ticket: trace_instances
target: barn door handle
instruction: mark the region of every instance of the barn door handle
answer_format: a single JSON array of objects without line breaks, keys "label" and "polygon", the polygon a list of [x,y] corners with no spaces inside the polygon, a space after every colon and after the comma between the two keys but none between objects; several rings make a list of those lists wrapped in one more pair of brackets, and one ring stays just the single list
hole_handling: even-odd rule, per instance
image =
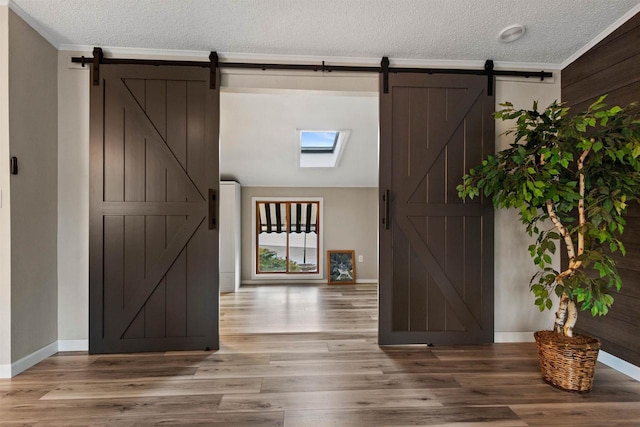
[{"label": "barn door handle", "polygon": [[208,215],[208,229],[213,230],[217,229],[217,195],[215,190],[209,188],[208,199],[208,206],[209,210]]},{"label": "barn door handle", "polygon": [[390,229],[389,203],[389,196],[390,192],[387,188],[383,193],[382,195],[383,209],[383,215],[382,222],[384,225],[386,230]]}]

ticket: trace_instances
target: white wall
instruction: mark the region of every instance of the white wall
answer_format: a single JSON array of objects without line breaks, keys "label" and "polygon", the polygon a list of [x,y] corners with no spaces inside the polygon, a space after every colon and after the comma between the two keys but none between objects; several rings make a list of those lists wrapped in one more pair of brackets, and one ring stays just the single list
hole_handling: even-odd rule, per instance
[{"label": "white wall", "polygon": [[[10,376],[11,352],[11,234],[10,211],[10,176],[8,160],[10,156],[9,139],[9,70],[8,66],[9,54],[9,39],[8,20],[9,10],[7,6],[0,6],[0,159],[4,159],[0,163],[0,378]],[[6,371],[2,373],[3,366]]]},{"label": "white wall", "polygon": [[[70,64],[71,52],[60,52],[59,57],[59,133],[60,137],[59,192],[60,237],[59,242],[59,297],[60,339],[87,339],[88,241],[88,91],[89,85],[88,72]],[[501,340],[529,338],[529,331],[551,327],[553,313],[540,314],[528,289],[528,283],[534,269],[527,250],[529,239],[513,213],[500,211],[496,213],[495,242],[495,322],[496,338]],[[347,78],[319,76],[297,78],[277,76],[267,73],[258,75],[246,73],[223,76],[223,82],[237,89],[268,87],[272,89],[292,87],[308,90],[345,90],[351,81],[363,91],[377,91],[377,76],[362,77],[356,81],[352,75]],[[534,80],[499,80],[496,85],[497,102],[509,100],[522,107],[529,107],[534,99],[540,100],[541,104],[560,97],[559,71],[553,83]],[[497,137],[497,149],[507,144],[503,138]],[[502,124],[498,123],[496,129],[499,134]]]},{"label": "white wall", "polygon": [[19,163],[19,173],[11,176],[11,354],[13,363],[57,341],[57,194],[57,139],[58,118],[57,113],[57,50],[14,12],[9,11],[9,132],[11,156],[17,156]]},{"label": "white wall", "polygon": [[[526,339],[532,341],[533,335],[521,333],[552,328],[554,312],[548,311],[541,313],[534,303],[534,298],[528,287],[531,276],[537,271],[527,249],[532,239],[527,234],[519,220],[516,210],[496,210],[495,215],[494,269],[495,285],[495,322],[496,340],[500,341],[521,340]],[[517,108],[531,108],[534,100],[538,100],[541,108],[561,97],[560,72],[555,72],[553,83],[536,80],[498,80],[496,86],[496,109],[502,108],[498,104],[509,101]],[[513,141],[509,136],[499,135],[513,125],[508,122],[496,121],[496,152],[506,148]],[[559,265],[559,253],[557,253],[553,263],[556,269]]]}]

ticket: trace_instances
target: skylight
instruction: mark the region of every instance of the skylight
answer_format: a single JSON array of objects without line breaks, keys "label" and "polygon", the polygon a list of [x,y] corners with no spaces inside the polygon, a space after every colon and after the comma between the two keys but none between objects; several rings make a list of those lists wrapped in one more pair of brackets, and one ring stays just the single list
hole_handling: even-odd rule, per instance
[{"label": "skylight", "polygon": [[320,153],[334,153],[339,138],[340,132],[336,131],[301,131],[301,153],[305,154]]},{"label": "skylight", "polygon": [[299,130],[299,166],[302,168],[330,168],[337,167],[341,156],[350,134],[350,130],[339,129],[341,130],[318,131],[306,130]]}]

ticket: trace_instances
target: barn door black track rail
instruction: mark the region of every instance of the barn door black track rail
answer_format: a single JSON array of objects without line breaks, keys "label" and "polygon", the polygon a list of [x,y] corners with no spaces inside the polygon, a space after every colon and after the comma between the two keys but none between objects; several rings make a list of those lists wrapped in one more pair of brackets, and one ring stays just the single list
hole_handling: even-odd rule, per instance
[{"label": "barn door black track rail", "polygon": [[192,66],[206,67],[211,70],[211,87],[216,88],[218,70],[222,68],[235,69],[288,70],[323,72],[375,72],[383,75],[383,92],[388,94],[389,84],[389,73],[457,74],[466,75],[480,75],[488,77],[487,92],[489,96],[493,96],[495,76],[529,77],[538,78],[542,81],[553,76],[553,72],[535,71],[495,70],[493,60],[486,60],[483,70],[464,69],[426,68],[404,67],[390,67],[389,57],[383,57],[380,66],[359,66],[327,65],[324,61],[320,64],[287,64],[265,63],[224,62],[220,61],[216,52],[210,52],[209,61],[154,60],[146,59],[130,59],[105,57],[101,48],[97,47],[93,49],[93,57],[73,57],[71,62],[93,66],[93,85],[99,85],[100,64],[127,64],[160,66],[164,65],[177,66]]}]

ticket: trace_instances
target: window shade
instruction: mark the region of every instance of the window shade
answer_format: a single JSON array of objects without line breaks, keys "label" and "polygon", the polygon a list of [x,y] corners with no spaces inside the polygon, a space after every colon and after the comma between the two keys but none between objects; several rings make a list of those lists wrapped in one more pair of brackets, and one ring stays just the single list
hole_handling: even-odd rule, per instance
[{"label": "window shade", "polygon": [[[259,233],[281,233],[287,231],[291,233],[317,233],[318,229],[318,203],[302,203],[290,202],[274,203],[266,202],[264,203],[258,203],[259,225]],[[287,227],[287,209],[290,209],[289,213],[290,223]]]}]

